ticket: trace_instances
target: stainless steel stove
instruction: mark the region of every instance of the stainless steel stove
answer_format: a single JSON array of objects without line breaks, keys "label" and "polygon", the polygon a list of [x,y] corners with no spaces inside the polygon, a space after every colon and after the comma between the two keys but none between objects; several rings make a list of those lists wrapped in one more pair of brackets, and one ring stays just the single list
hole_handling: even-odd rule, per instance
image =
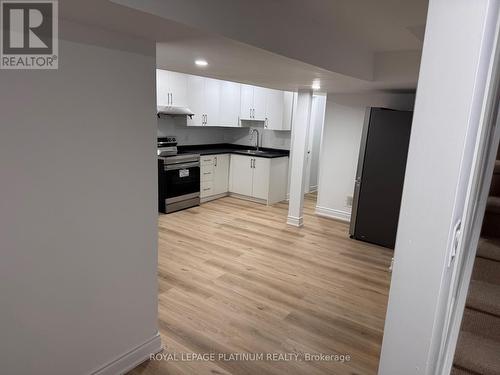
[{"label": "stainless steel stove", "polygon": [[163,213],[169,213],[195,206],[200,204],[200,154],[179,154],[177,148],[177,140],[175,136],[170,137],[158,138],[158,171],[159,193],[159,211]]}]

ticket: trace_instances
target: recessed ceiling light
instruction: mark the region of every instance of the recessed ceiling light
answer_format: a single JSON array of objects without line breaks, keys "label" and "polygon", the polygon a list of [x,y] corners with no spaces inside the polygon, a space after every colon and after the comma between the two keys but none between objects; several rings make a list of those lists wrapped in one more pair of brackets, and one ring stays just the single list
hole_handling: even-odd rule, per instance
[{"label": "recessed ceiling light", "polygon": [[320,81],[318,80],[314,80],[311,87],[312,87],[313,90],[319,90],[321,87]]},{"label": "recessed ceiling light", "polygon": [[197,59],[196,61],[195,59],[195,64],[200,67],[206,67],[208,64],[206,60],[202,59]]}]

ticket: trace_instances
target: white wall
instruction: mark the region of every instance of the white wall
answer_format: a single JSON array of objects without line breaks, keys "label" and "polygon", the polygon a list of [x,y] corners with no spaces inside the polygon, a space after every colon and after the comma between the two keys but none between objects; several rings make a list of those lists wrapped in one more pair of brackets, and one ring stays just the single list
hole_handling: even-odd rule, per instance
[{"label": "white wall", "polygon": [[213,144],[222,143],[230,143],[249,146],[255,146],[255,140],[252,140],[249,135],[252,128],[258,129],[261,136],[261,147],[289,150],[291,133],[290,131],[276,131],[263,128],[263,123],[259,126],[253,126],[249,121],[245,126],[236,128],[226,127],[191,127],[186,125],[186,119],[182,117],[174,117],[162,116],[158,121],[158,136],[163,137],[169,135],[176,135],[178,139],[178,145],[185,145]]},{"label": "white wall", "polygon": [[355,175],[365,112],[365,107],[351,107],[335,103],[331,100],[327,100],[323,138],[320,156],[317,208],[318,213],[330,216],[349,221],[351,210],[346,201],[347,197],[353,195]]},{"label": "white wall", "polygon": [[263,147],[279,149],[290,150],[291,138],[291,131],[280,131],[265,129],[261,126],[255,126],[243,127],[241,135],[231,143],[250,146],[255,146],[255,140],[251,139],[249,135],[252,128],[256,128],[259,132],[261,136],[261,146]]},{"label": "white wall", "polygon": [[[44,374],[59,375],[92,373],[142,345],[142,354],[159,349],[160,343],[157,334],[157,178],[155,150],[156,131],[154,86],[155,72],[154,43],[147,44],[148,55],[112,49],[117,36],[79,27],[79,35],[84,38],[86,33],[108,44],[107,48],[61,40],[59,71],[0,71],[0,174],[1,182],[0,207],[0,320],[1,334],[0,363],[4,374]],[[111,373],[117,373],[119,367],[113,367]]]},{"label": "white wall", "polygon": [[359,151],[366,107],[382,107],[405,110],[413,108],[414,94],[401,94],[372,93],[364,94],[328,95],[319,164],[319,176],[317,210],[318,214],[346,221],[350,220],[352,206],[347,204],[347,198],[353,196],[355,178],[358,161]]},{"label": "white wall", "polygon": [[242,130],[238,128],[208,127],[188,127],[186,124],[186,119],[182,117],[176,117],[162,116],[158,121],[158,137],[164,137],[169,135],[173,135],[177,136],[179,146],[180,145],[193,145],[206,144],[231,143],[242,134]]}]

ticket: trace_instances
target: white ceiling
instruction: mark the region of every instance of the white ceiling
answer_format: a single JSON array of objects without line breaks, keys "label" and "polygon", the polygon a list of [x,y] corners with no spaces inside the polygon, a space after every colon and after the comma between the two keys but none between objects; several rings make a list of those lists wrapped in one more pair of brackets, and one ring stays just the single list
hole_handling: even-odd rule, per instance
[{"label": "white ceiling", "polygon": [[[162,68],[285,89],[308,88],[314,78],[321,78],[322,91],[335,92],[352,92],[376,90],[412,90],[416,86],[427,7],[427,0],[222,0],[113,0],[109,1],[89,0],[66,0],[60,3],[61,17],[157,41],[157,65]],[[205,58],[210,64],[202,71],[193,64],[194,58]]]}]

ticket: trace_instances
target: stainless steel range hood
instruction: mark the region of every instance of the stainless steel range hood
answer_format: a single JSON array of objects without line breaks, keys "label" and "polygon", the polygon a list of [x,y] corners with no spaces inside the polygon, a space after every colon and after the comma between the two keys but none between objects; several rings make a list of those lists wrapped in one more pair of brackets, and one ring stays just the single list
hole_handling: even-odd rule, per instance
[{"label": "stainless steel range hood", "polygon": [[159,115],[178,116],[192,116],[195,114],[190,109],[186,107],[172,106],[158,106],[157,109],[157,114],[159,118],[161,116]]}]

